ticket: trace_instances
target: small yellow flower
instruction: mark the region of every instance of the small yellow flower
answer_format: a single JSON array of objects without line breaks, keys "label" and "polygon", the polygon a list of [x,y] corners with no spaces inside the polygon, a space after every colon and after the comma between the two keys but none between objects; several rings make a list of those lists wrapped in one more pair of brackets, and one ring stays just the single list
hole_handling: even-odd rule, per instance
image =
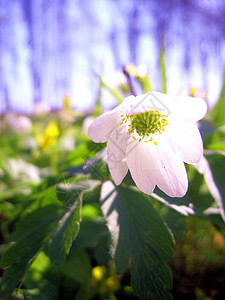
[{"label": "small yellow flower", "polygon": [[65,109],[69,109],[71,107],[70,102],[69,96],[67,95],[65,95],[63,102],[63,108]]},{"label": "small yellow flower", "polygon": [[105,266],[97,266],[93,268],[92,271],[92,284],[94,285],[98,282],[102,280],[105,275],[107,270]]},{"label": "small yellow flower", "polygon": [[117,291],[120,287],[120,281],[121,275],[114,274],[109,275],[107,268],[104,266],[97,266],[92,269],[92,286],[95,287],[97,286],[99,288],[99,292],[102,294],[110,293],[113,292]]},{"label": "small yellow flower", "polygon": [[190,95],[191,97],[195,97],[196,96],[196,92],[199,90],[196,88],[192,88],[194,87],[190,88]]},{"label": "small yellow flower", "polygon": [[38,138],[37,138],[39,146],[43,149],[47,149],[52,147],[55,144],[60,132],[57,123],[54,121],[50,121],[47,127],[42,135],[38,136]]},{"label": "small yellow flower", "polygon": [[107,293],[114,292],[118,290],[119,290],[120,286],[120,278],[121,276],[114,274],[113,274],[109,277],[108,277],[105,284],[100,290],[101,293]]}]

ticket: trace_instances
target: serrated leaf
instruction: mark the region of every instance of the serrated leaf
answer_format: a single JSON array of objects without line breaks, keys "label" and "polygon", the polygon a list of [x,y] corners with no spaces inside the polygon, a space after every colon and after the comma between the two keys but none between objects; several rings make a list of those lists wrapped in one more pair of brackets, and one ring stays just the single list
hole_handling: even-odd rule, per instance
[{"label": "serrated leaf", "polygon": [[70,255],[69,256],[65,263],[64,268],[63,266],[62,272],[65,276],[71,278],[73,281],[73,285],[75,285],[77,281],[78,282],[80,287],[77,293],[76,294],[75,299],[73,296],[73,299],[80,300],[85,300],[92,299],[91,295],[93,288],[91,284],[91,264],[90,259],[88,255],[85,251],[82,251],[82,252]]},{"label": "serrated leaf", "polygon": [[63,273],[67,276],[72,278],[76,281],[80,283],[83,283],[91,272],[91,266],[90,259],[88,255],[85,251],[81,251],[83,252],[72,254],[74,255],[69,255],[68,259],[66,261],[64,267],[63,265],[62,273]]},{"label": "serrated leaf", "polygon": [[94,248],[93,251],[93,255],[96,260],[99,266],[100,265],[105,265],[113,258],[110,256],[109,249],[109,245],[108,247],[109,241],[109,235],[105,235],[107,236],[103,236],[103,239],[102,237]]},{"label": "serrated leaf", "polygon": [[168,226],[172,232],[175,238],[177,238],[182,239],[186,228],[186,224],[185,217],[181,214],[173,210],[168,208],[167,212],[166,213],[163,217],[163,218]]},{"label": "serrated leaf", "polygon": [[[11,236],[11,240],[12,239],[16,241],[4,254],[1,261],[1,266],[5,267],[9,267],[5,273],[2,280],[1,287],[3,293],[4,291],[4,295],[9,295],[15,289],[17,285],[24,275],[26,269],[37,254],[48,240],[54,228],[62,213],[62,208],[55,205],[43,207],[24,216],[18,223],[17,228]],[[11,278],[13,273],[16,274],[14,279],[12,281]]]},{"label": "serrated leaf", "polygon": [[35,300],[41,299],[42,300],[57,299],[58,295],[58,279],[57,274],[54,267],[51,263],[50,259],[42,250],[32,263],[27,273],[24,281],[24,285],[26,288],[24,292],[25,299],[30,299],[30,297]]},{"label": "serrated leaf", "polygon": [[52,261],[55,265],[57,270],[61,270],[66,258],[66,255],[68,255],[72,242],[75,238],[79,230],[80,226],[81,218],[82,196],[82,194],[80,197],[74,204],[66,213],[63,217],[58,223],[58,225],[50,247],[50,257]]},{"label": "serrated leaf", "polygon": [[103,218],[96,218],[96,219],[83,222],[81,224],[80,230],[76,239],[71,249],[71,252],[77,252],[82,250],[85,248],[91,248],[95,246],[102,238],[107,236],[108,232],[105,222]]},{"label": "serrated leaf", "polygon": [[43,230],[43,226],[44,227],[59,218],[61,211],[62,213],[62,209],[58,206],[54,205],[50,205],[50,206],[43,207],[29,213],[28,213],[20,219],[20,221],[16,224],[16,228],[9,238],[11,241],[15,241],[18,242],[29,236],[38,230]]},{"label": "serrated leaf", "polygon": [[[172,284],[171,275],[165,261],[172,260],[172,251],[173,241],[171,236],[161,218],[154,209],[149,200],[140,193],[132,189],[119,187],[112,197],[107,200],[104,204],[109,200],[111,204],[107,211],[105,208],[103,211],[107,219],[110,232],[117,226],[119,227],[119,233],[118,242],[116,246],[115,261],[118,273],[123,272],[127,266],[129,259],[131,260],[131,282],[135,293],[142,299],[171,299],[171,293],[170,292]],[[117,224],[110,224],[110,215],[115,210],[117,214]],[[115,217],[113,221],[115,222]]]},{"label": "serrated leaf", "polygon": [[83,196],[84,202],[95,202],[99,201],[100,189],[101,182],[99,180],[95,180],[87,179],[89,177],[81,177],[81,175],[77,175],[77,176],[65,181],[58,184],[56,188],[56,192],[58,200],[62,202],[64,205],[69,206],[74,203],[74,202],[77,198],[82,192]]},{"label": "serrated leaf", "polygon": [[5,271],[3,276],[2,279],[0,287],[0,296],[4,296],[4,299],[8,299],[16,287],[18,283],[24,275],[27,266],[23,263],[15,263],[17,264],[13,264]]},{"label": "serrated leaf", "polygon": [[170,197],[164,193],[156,187],[157,188],[153,191],[155,192],[151,194],[151,198],[152,197],[159,201],[167,206],[183,215],[187,216],[190,215],[201,215],[201,213],[191,202],[191,201],[186,194],[182,199],[181,201],[181,198],[174,198]]},{"label": "serrated leaf", "polygon": [[42,246],[47,240],[50,234],[56,223],[59,219],[62,212],[62,209],[56,206],[49,206],[35,211],[24,216],[18,224],[18,230],[17,228],[10,238],[16,241],[4,254],[1,261],[1,265],[4,267],[10,266],[10,265],[22,262],[26,263],[37,253]]}]

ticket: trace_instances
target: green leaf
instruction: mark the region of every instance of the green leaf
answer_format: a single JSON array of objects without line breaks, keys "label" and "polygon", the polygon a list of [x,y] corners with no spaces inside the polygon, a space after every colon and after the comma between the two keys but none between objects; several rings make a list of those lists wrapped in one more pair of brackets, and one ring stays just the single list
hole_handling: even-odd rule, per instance
[{"label": "green leaf", "polygon": [[212,150],[216,150],[221,151],[219,150],[225,151],[225,141],[221,141],[221,142],[210,144],[208,147],[208,149]]},{"label": "green leaf", "polygon": [[119,105],[123,100],[124,97],[121,95],[120,94],[117,90],[113,89],[106,84],[103,80],[101,76],[99,76],[100,82],[102,86],[103,87],[104,87],[115,97],[118,102]]},{"label": "green leaf", "polygon": [[55,265],[57,270],[60,271],[65,261],[66,255],[68,255],[72,242],[75,238],[79,230],[80,227],[81,217],[82,197],[82,195],[66,213],[63,217],[58,223],[58,225],[50,247],[50,257],[52,261]]},{"label": "green leaf", "polygon": [[224,184],[225,172],[225,155],[224,155],[220,153],[208,153],[210,154],[205,154],[205,156],[207,160],[205,163],[202,171],[207,185],[208,185],[209,190],[214,198],[220,210],[221,215],[224,221],[225,221],[225,188]]},{"label": "green leaf", "polygon": [[100,265],[106,265],[112,258],[109,252],[109,245],[108,247],[109,241],[109,235],[107,234],[100,239],[96,245],[93,250],[93,255],[96,260],[99,266]]},{"label": "green leaf", "polygon": [[151,197],[155,198],[157,200],[167,206],[181,214],[186,216],[191,215],[198,214],[196,215],[201,215],[201,211],[193,205],[192,206],[191,201],[187,195],[186,195],[182,198],[174,198],[170,197],[164,193],[157,187],[156,188],[154,191],[155,192],[151,194]]},{"label": "green leaf", "polygon": [[[5,273],[2,281],[1,288],[5,295],[9,295],[14,290],[21,279],[24,275],[25,271],[29,266],[32,261],[37,254],[43,247],[50,237],[53,230],[63,211],[62,207],[51,205],[37,210],[27,214],[18,222],[16,229],[10,238],[15,241],[16,241],[4,254],[1,261],[1,267],[9,267]],[[10,280],[14,272],[16,274],[14,280]]]},{"label": "green leaf", "polygon": [[216,150],[225,150],[225,126],[220,126],[222,127],[210,129],[212,131],[210,132],[205,136],[204,137],[204,145],[205,149]]},{"label": "green leaf", "polygon": [[85,300],[92,299],[91,295],[93,291],[93,288],[91,284],[91,264],[90,259],[88,255],[85,251],[82,251],[82,252],[70,255],[69,256],[65,263],[64,268],[63,266],[62,272],[66,277],[71,279],[73,282],[73,287],[77,283],[79,283],[79,289],[74,298],[74,294],[71,298],[78,300]]},{"label": "green leaf", "polygon": [[108,231],[105,222],[103,218],[96,218],[96,219],[85,221],[81,223],[80,231],[79,232],[77,237],[72,246],[71,251],[72,252],[77,252],[82,250],[85,248],[91,248],[98,244],[99,241],[104,237],[108,235]]},{"label": "green leaf", "polygon": [[165,57],[165,53],[164,42],[162,41],[160,53],[160,62],[161,78],[161,82],[162,86],[161,89],[162,93],[167,93],[167,83],[166,74]]},{"label": "green leaf", "polygon": [[164,214],[163,218],[168,226],[172,232],[175,238],[183,239],[183,235],[186,229],[186,226],[185,217],[177,212],[173,210],[168,208],[166,213]]},{"label": "green leaf", "polygon": [[16,263],[11,265],[4,273],[1,283],[0,288],[0,295],[4,296],[4,299],[8,299],[18,284],[21,279],[24,275],[27,265],[22,262],[18,263]]},{"label": "green leaf", "polygon": [[[151,202],[140,193],[132,189],[119,187],[109,199],[104,202],[103,207],[103,212],[107,219],[110,232],[114,235],[116,231],[115,228],[119,229],[118,243],[116,248],[115,259],[117,270],[120,274],[125,271],[130,258],[131,262],[131,283],[135,293],[142,299],[171,299],[171,293],[170,292],[172,285],[171,275],[166,262],[172,259],[173,250],[172,252],[173,240],[161,218],[152,206]],[[114,213],[118,214],[113,218],[109,217]],[[114,242],[117,242],[114,236]]]},{"label": "green leaf", "polygon": [[137,80],[138,80],[141,86],[144,93],[146,93],[153,90],[151,84],[149,77],[146,75],[144,76],[137,76]]},{"label": "green leaf", "polygon": [[219,99],[218,100],[215,106],[211,112],[209,114],[217,126],[220,126],[225,124],[225,72],[224,70],[223,79],[223,84]]},{"label": "green leaf", "polygon": [[77,166],[81,164],[85,163],[86,158],[90,157],[89,156],[88,144],[83,143],[82,144],[76,147],[73,151],[69,153],[64,163],[63,162],[61,168],[65,169],[66,168],[70,165],[71,166]]},{"label": "green leaf", "polygon": [[102,113],[101,102],[101,96],[102,84],[100,80],[100,84],[98,93],[98,97],[92,113],[93,117],[97,117]]},{"label": "green leaf", "polygon": [[41,192],[33,194],[30,200],[28,201],[27,206],[32,205],[28,208],[31,210],[36,210],[40,208],[41,207],[45,208],[43,207],[54,205],[60,205],[60,203],[57,198],[56,195],[55,188],[55,184],[54,182],[54,186],[49,186],[51,187],[45,188],[39,187],[39,190],[41,190]]},{"label": "green leaf", "polygon": [[28,261],[37,253],[44,242],[46,242],[49,236],[57,221],[58,221],[62,211],[62,209],[56,206],[49,206],[35,211],[28,214],[21,219],[18,224],[17,228],[14,232],[9,238],[16,241],[4,254],[1,261],[1,265],[4,267],[14,264],[22,262],[26,263]]},{"label": "green leaf", "polygon": [[52,263],[51,262],[49,257],[42,251],[41,251],[32,263],[28,271],[24,281],[24,286],[27,288],[24,291],[25,299],[30,299],[35,300],[37,299],[48,300],[53,298],[56,299],[58,295],[58,276]]},{"label": "green leaf", "polygon": [[89,257],[85,251],[83,251],[78,253],[70,255],[69,256],[64,265],[62,271],[65,275],[72,278],[76,281],[80,283],[81,283],[85,282],[86,278],[90,276],[91,270],[91,265]]}]

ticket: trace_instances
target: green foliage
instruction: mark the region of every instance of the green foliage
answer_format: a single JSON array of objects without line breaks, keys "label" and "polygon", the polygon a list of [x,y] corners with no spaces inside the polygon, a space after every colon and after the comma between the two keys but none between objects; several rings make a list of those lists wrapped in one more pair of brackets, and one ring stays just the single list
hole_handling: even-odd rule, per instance
[{"label": "green foliage", "polygon": [[160,62],[161,78],[161,90],[163,93],[167,93],[167,85],[166,72],[165,57],[165,53],[164,42],[162,41],[160,53]]},{"label": "green foliage", "polygon": [[134,190],[121,187],[117,189],[115,198],[110,204],[110,211],[107,212],[107,217],[114,209],[118,215],[118,223],[115,225],[114,220],[108,217],[108,224],[110,230],[113,231],[112,226],[119,226],[119,232],[118,243],[116,247],[115,258],[116,267],[119,273],[123,273],[128,266],[129,258],[131,261],[131,280],[134,291],[141,299],[171,299],[170,291],[172,283],[170,272],[165,262],[172,259],[172,249],[173,241],[163,221],[152,206],[150,201]]},{"label": "green foliage", "polygon": [[140,83],[141,86],[144,93],[146,93],[153,90],[151,84],[149,77],[146,75],[144,76],[138,76],[137,78]]},{"label": "green foliage", "polygon": [[[225,222],[225,188],[224,184],[225,172],[225,157],[223,154],[217,153],[213,153],[215,154],[210,154],[206,155],[207,160],[209,164],[209,168],[205,170],[205,174],[204,172],[205,177],[208,182],[209,188],[219,208],[221,215]],[[213,176],[208,180],[208,178],[210,175]]]},{"label": "green foliage", "polygon": [[101,83],[101,87],[104,87],[105,88],[114,96],[118,103],[119,104],[123,101],[123,97],[117,90],[112,88],[106,84],[103,80],[101,76],[99,76],[100,82]]},{"label": "green foliage", "polygon": [[[146,196],[137,190],[129,172],[120,187],[114,187],[105,159],[105,144],[96,144],[88,139],[85,128],[86,114],[74,112],[70,105],[58,113],[54,112],[47,115],[32,117],[32,130],[25,133],[14,132],[3,118],[5,125],[0,135],[1,146],[0,151],[0,251],[2,272],[0,297],[16,299],[88,299],[136,299],[134,295],[141,299],[171,299],[172,294],[178,299],[175,288],[171,295],[172,283],[171,272],[168,266],[169,261],[176,287],[178,277],[182,284],[182,277],[209,272],[210,268],[224,269],[222,257],[224,253],[225,219],[224,158],[225,142],[224,84],[219,100],[207,117],[210,126],[206,126],[204,137],[205,151],[203,161],[197,166],[187,166],[189,181],[189,187],[187,195],[181,199],[169,197],[156,188],[152,196]],[[138,68],[134,66],[126,70],[130,81],[112,88],[100,77],[98,98],[92,114],[96,118],[101,112],[101,90],[106,89],[114,96],[118,103],[137,86],[145,92],[153,89],[148,73],[138,74]],[[162,43],[160,58],[160,64],[162,84],[162,92],[167,92],[166,79],[165,50]],[[194,290],[190,297],[212,297],[205,287],[194,282]],[[106,183],[111,183],[112,187],[104,199],[102,195]],[[219,293],[222,288],[218,285],[214,290]],[[175,249],[175,260],[171,261],[173,257],[173,249]],[[51,129],[54,135],[51,139]]]},{"label": "green foliage", "polygon": [[52,261],[55,265],[57,269],[57,270],[61,270],[62,267],[66,258],[66,255],[68,255],[72,242],[75,238],[79,230],[81,218],[81,207],[82,203],[80,198],[74,204],[67,212],[59,222],[59,223],[50,246],[50,257]]},{"label": "green foliage", "polygon": [[224,70],[223,79],[223,84],[221,92],[218,100],[214,108],[210,113],[210,116],[213,121],[217,126],[221,126],[225,124],[225,72]]},{"label": "green foliage", "polygon": [[[33,212],[29,213],[22,218],[18,224],[17,228],[11,236],[11,239],[15,241],[15,242],[4,254],[1,261],[1,267],[9,267],[5,272],[1,286],[3,292],[7,297],[15,288],[19,281],[23,276],[27,267],[38,253],[43,247],[49,238],[51,233],[60,217],[62,210],[60,207],[51,205],[43,208],[38,209]],[[18,274],[14,280],[10,280],[14,273]]]},{"label": "green foliage", "polygon": [[49,258],[45,253],[46,252],[41,251],[35,259],[31,265],[27,273],[25,278],[24,283],[27,289],[24,294],[27,299],[45,299],[47,300],[52,298],[56,298],[58,295],[58,281],[57,274]]}]

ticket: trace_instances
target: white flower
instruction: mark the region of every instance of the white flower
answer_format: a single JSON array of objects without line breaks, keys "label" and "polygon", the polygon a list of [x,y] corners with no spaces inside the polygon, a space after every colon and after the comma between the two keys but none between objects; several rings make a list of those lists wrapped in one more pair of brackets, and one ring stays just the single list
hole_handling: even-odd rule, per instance
[{"label": "white flower", "polygon": [[10,127],[17,133],[21,133],[21,134],[25,133],[29,133],[32,129],[32,124],[31,120],[27,116],[19,115],[18,115],[14,113],[10,113],[6,114],[6,120]]},{"label": "white flower", "polygon": [[199,98],[185,97],[173,97],[157,92],[151,92],[136,97],[132,96],[127,97],[122,103],[112,110],[104,113],[97,118],[90,126],[88,132],[89,137],[95,142],[103,143],[109,140],[107,147],[107,162],[113,179],[118,186],[121,183],[129,168],[132,177],[138,188],[146,194],[151,194],[156,185],[165,193],[172,197],[183,197],[187,191],[188,183],[187,175],[184,163],[194,164],[198,163],[202,156],[203,152],[203,145],[201,136],[195,122],[203,118],[206,113],[207,107],[205,101]]}]

